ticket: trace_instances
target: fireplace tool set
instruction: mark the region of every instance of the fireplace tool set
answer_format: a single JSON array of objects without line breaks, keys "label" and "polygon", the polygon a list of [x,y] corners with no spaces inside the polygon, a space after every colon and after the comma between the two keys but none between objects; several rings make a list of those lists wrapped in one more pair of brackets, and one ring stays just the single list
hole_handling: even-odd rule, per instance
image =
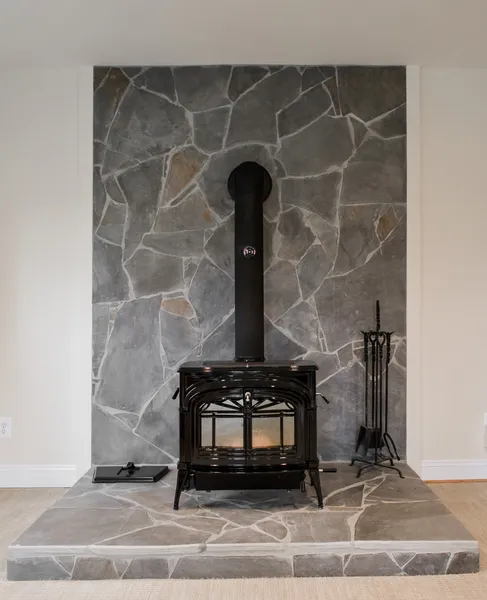
[{"label": "fireplace tool set", "polygon": [[367,469],[377,467],[391,469],[398,472],[403,479],[402,471],[394,465],[394,459],[400,460],[395,443],[388,431],[389,411],[389,365],[391,358],[391,342],[392,332],[381,331],[379,300],[376,304],[376,329],[369,331],[363,331],[365,375],[364,390],[364,424],[360,426],[354,455],[351,465],[357,462],[362,464],[357,474],[357,478]]}]

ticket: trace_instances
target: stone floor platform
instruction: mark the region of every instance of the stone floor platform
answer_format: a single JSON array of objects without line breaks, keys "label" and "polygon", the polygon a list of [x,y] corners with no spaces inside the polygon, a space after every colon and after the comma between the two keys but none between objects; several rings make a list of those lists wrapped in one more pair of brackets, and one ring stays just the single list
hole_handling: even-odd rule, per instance
[{"label": "stone floor platform", "polygon": [[474,572],[479,570],[479,544],[423,482],[407,466],[402,466],[406,479],[400,479],[396,474],[371,471],[356,479],[357,468],[339,462],[337,474],[321,474],[322,487],[326,498],[324,511],[317,508],[312,488],[307,485],[307,493],[282,491],[197,492],[182,493],[180,511],[172,511],[175,476],[175,468],[158,484],[92,484],[90,472],[49,509],[9,547],[7,573],[9,580],[62,579],[200,578],[343,576],[374,575],[417,575]]}]

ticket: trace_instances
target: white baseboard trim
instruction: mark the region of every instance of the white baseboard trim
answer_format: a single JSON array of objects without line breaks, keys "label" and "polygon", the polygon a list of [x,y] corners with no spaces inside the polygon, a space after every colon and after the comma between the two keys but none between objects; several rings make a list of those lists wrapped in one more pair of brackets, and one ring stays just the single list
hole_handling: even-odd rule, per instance
[{"label": "white baseboard trim", "polygon": [[0,488],[33,488],[56,487],[71,487],[78,479],[76,465],[0,465]]},{"label": "white baseboard trim", "polygon": [[487,479],[487,460],[480,459],[474,460],[430,460],[422,461],[421,466],[421,476],[423,480],[430,481],[468,480]]}]

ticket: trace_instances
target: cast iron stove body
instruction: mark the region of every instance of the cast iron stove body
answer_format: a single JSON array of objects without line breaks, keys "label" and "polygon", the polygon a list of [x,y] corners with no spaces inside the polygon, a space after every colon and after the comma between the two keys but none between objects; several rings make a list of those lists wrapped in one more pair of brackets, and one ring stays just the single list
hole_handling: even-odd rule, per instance
[{"label": "cast iron stove body", "polygon": [[204,363],[187,362],[180,369],[180,457],[174,509],[177,509],[181,491],[192,486],[200,490],[237,489],[304,489],[305,470],[309,472],[311,482],[316,489],[319,507],[323,506],[319,476],[316,443],[316,364],[303,361],[284,362],[249,363],[213,362]]},{"label": "cast iron stove body", "polygon": [[174,508],[178,510],[181,491],[193,487],[202,490],[268,489],[304,489],[305,471],[309,472],[311,484],[315,487],[319,506],[323,506],[318,467],[316,409],[316,364],[305,361],[265,361],[264,348],[263,203],[271,192],[272,182],[268,172],[257,163],[246,162],[234,169],[229,178],[228,190],[235,203],[235,362],[186,362],[180,368],[180,456]]}]

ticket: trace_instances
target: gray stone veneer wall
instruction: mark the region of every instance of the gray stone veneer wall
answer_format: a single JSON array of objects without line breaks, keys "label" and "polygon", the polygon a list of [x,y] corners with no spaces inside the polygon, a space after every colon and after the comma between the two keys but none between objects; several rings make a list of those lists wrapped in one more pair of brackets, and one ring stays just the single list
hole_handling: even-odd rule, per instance
[{"label": "gray stone veneer wall", "polygon": [[363,372],[360,349],[360,330],[374,325],[374,300],[382,301],[384,328],[395,330],[391,385],[391,431],[402,453],[405,448],[405,281],[406,241],[405,138],[406,132],[405,69],[401,67],[214,67],[96,68],[94,80],[93,445],[93,463],[170,462],[178,455],[178,404],[170,398],[177,385],[177,368],[184,360],[234,358],[233,205],[226,191],[227,174],[243,160],[256,160],[265,166],[273,176],[274,190],[265,205],[265,271],[266,358],[305,358],[317,361],[319,389],[332,403],[319,406],[319,452],[323,459],[348,459],[361,418]]}]

